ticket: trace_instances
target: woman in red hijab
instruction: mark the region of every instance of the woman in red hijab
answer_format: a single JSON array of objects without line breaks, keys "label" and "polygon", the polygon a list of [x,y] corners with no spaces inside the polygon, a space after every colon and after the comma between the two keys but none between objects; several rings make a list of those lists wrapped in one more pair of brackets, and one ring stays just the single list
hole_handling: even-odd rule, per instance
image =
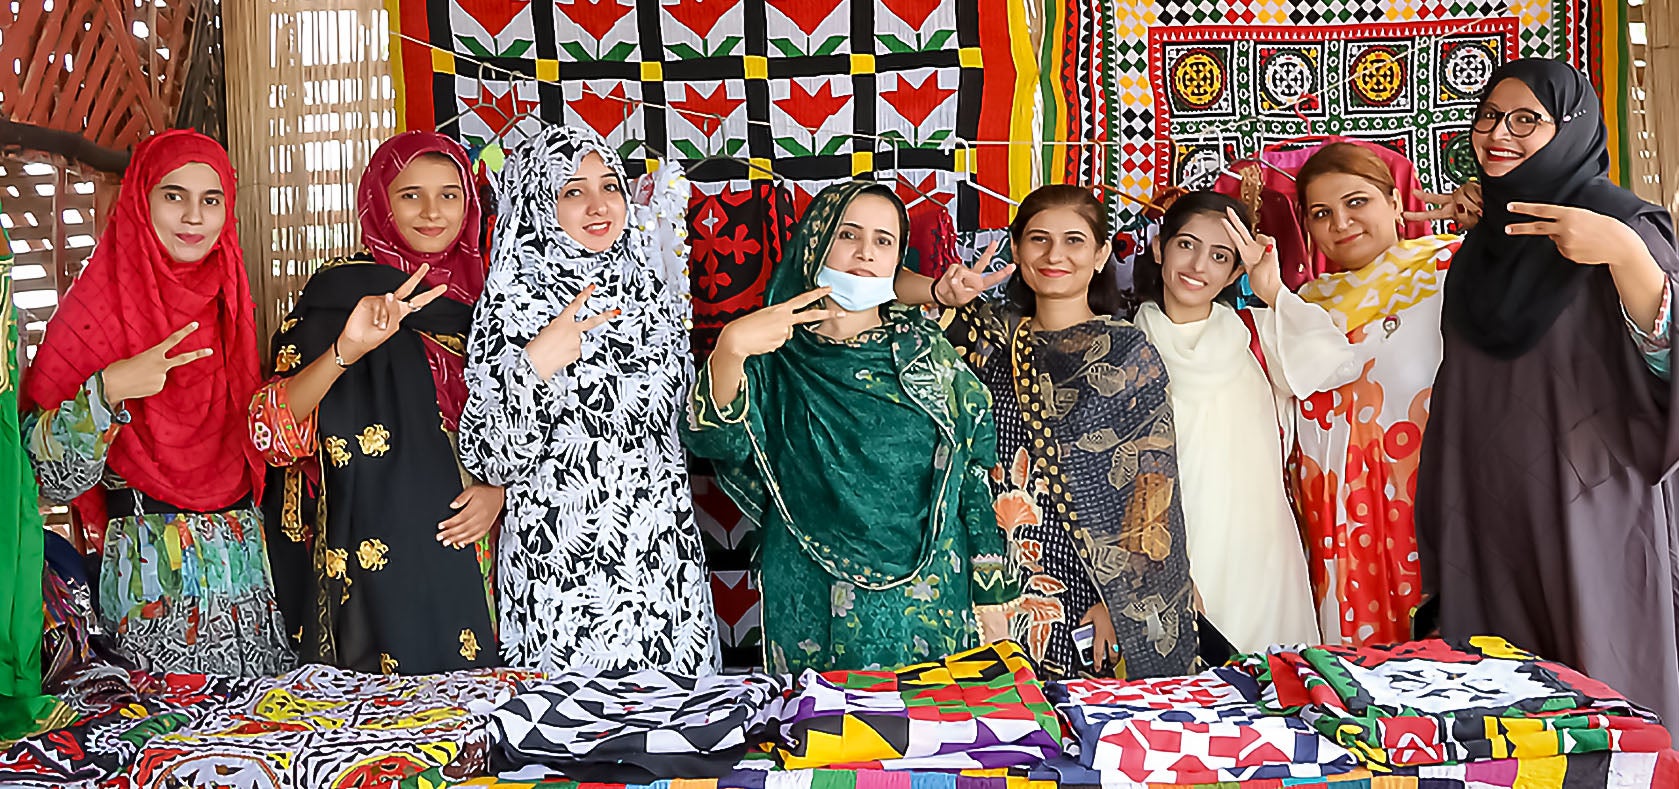
[{"label": "woman in red hijab", "polygon": [[244,408],[259,385],[253,306],[234,221],[235,176],[226,153],[216,141],[192,131],[168,131],[142,142],[135,150],[106,228],[88,263],[54,316],[24,382],[25,440],[45,497],[75,504],[95,550],[103,550],[97,605],[100,623],[150,670],[252,676],[278,674],[294,662],[281,629],[258,508],[263,480],[263,460],[250,445]]},{"label": "woman in red hijab", "polygon": [[489,583],[491,533],[505,502],[502,489],[470,478],[459,466],[454,436],[466,396],[463,349],[474,306],[483,290],[485,266],[480,247],[481,213],[466,152],[449,137],[415,130],[395,136],[376,151],[361,181],[358,200],[365,253],[314,274],[274,340],[276,377],[251,403],[252,440],[275,469],[267,510],[278,596],[294,646],[305,660],[373,673],[424,674],[500,665]]}]

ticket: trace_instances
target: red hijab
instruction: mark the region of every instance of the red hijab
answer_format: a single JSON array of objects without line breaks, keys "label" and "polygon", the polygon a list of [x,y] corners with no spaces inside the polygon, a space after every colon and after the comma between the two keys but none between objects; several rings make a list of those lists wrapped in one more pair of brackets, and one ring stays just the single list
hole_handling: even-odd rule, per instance
[{"label": "red hijab", "polygon": [[[446,297],[467,305],[475,304],[483,292],[486,266],[481,247],[481,207],[468,154],[454,139],[433,132],[416,130],[398,134],[381,145],[374,153],[358,186],[358,205],[363,244],[377,262],[411,274],[423,264],[431,266],[420,290],[447,284]],[[459,170],[466,208],[459,235],[450,247],[438,253],[419,253],[407,244],[395,222],[388,192],[389,186],[413,160],[428,154],[442,154],[454,162]],[[463,356],[426,338],[424,346],[436,387],[439,406],[447,429],[455,430],[467,396]]]},{"label": "red hijab", "polygon": [[[171,351],[171,356],[210,347],[216,354],[172,370],[161,393],[125,403],[133,421],[118,432],[107,456],[107,467],[144,495],[195,511],[213,512],[230,506],[250,492],[260,499],[264,463],[249,438],[246,414],[260,382],[253,305],[234,218],[236,177],[226,152],[215,140],[191,130],[175,130],[153,136],[136,146],[106,227],[87,264],[56,311],[24,382],[24,407],[52,409],[73,398],[88,379],[113,363],[148,350],[194,320],[201,327]],[[189,163],[202,163],[216,170],[224,190],[225,226],[205,259],[185,264],[170,258],[152,226],[148,195],[171,172]],[[104,525],[103,489],[97,488],[75,502],[85,521]]]}]

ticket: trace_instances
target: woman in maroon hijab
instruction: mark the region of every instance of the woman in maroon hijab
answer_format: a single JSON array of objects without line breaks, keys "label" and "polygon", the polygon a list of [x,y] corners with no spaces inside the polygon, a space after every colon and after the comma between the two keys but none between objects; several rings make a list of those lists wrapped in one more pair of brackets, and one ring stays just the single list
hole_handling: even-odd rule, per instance
[{"label": "woman in maroon hijab", "polygon": [[489,580],[491,533],[505,501],[501,488],[477,482],[460,469],[454,438],[465,397],[463,348],[474,304],[482,293],[481,211],[464,149],[441,134],[414,131],[395,136],[376,151],[359,186],[359,210],[366,253],[324,268],[313,276],[273,341],[275,378],[250,402],[253,444],[275,468],[267,509],[277,591],[293,643],[303,658],[365,672],[423,674],[499,664]]}]

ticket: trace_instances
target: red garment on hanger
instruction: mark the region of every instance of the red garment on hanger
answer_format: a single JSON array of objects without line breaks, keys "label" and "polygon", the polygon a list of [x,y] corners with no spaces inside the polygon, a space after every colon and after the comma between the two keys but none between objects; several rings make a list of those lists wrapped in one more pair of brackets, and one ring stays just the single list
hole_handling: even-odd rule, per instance
[{"label": "red garment on hanger", "polygon": [[[1352,138],[1326,137],[1299,149],[1262,152],[1265,164],[1244,160],[1217,179],[1212,190],[1241,200],[1243,191],[1242,171],[1258,167],[1262,186],[1258,219],[1260,231],[1276,239],[1282,278],[1286,287],[1293,290],[1322,274],[1335,269],[1321,251],[1308,252],[1307,236],[1299,210],[1294,176],[1311,156],[1324,146],[1337,142],[1350,142],[1366,148],[1377,154],[1391,170],[1400,193],[1402,211],[1426,210],[1426,204],[1419,195],[1421,188],[1414,165],[1407,157],[1382,145]],[[1435,233],[1429,222],[1404,223],[1403,238],[1418,238]]]},{"label": "red garment on hanger", "polygon": [[949,211],[944,205],[926,200],[909,209],[910,228],[907,248],[916,256],[912,260],[912,268],[921,275],[937,279],[949,266],[959,263],[955,225]]}]

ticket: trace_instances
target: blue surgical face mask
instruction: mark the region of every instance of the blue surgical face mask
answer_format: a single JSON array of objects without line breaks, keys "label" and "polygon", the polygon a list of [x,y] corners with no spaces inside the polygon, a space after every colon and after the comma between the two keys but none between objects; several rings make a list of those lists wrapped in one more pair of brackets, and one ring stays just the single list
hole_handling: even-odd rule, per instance
[{"label": "blue surgical face mask", "polygon": [[831,288],[830,298],[842,308],[852,312],[859,312],[878,307],[896,298],[894,277],[860,276],[840,271],[824,266],[816,276],[817,286]]}]

